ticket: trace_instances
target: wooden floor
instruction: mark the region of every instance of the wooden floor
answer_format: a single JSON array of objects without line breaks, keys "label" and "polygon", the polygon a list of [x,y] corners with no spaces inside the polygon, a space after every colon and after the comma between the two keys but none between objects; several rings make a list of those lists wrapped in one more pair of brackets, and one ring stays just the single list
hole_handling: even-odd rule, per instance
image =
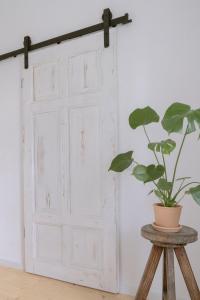
[{"label": "wooden floor", "polygon": [[7,268],[0,267],[0,300],[133,300],[133,297],[118,295],[114,295],[107,293],[78,286],[47,278],[25,273],[21,271]]}]

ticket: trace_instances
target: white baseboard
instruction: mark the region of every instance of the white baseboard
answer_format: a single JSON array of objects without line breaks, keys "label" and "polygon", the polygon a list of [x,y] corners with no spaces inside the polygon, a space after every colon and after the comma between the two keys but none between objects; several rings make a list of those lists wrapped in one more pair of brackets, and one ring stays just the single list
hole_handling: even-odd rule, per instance
[{"label": "white baseboard", "polygon": [[0,259],[0,267],[3,266],[1,267],[15,268],[13,269],[23,270],[23,268],[22,264],[11,261],[4,260]]}]

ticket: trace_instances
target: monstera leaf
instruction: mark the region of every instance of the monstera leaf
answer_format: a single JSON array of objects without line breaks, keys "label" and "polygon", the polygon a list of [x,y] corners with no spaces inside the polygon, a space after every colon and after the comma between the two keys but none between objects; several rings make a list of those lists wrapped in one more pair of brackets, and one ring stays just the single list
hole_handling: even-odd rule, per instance
[{"label": "monstera leaf", "polygon": [[169,154],[176,148],[176,144],[175,141],[174,141],[170,139],[166,139],[168,140],[164,140],[160,142],[154,143],[150,143],[148,144],[148,148],[153,151],[160,152],[164,154],[170,155]]},{"label": "monstera leaf", "polygon": [[166,179],[162,178],[160,178],[157,185],[160,190],[165,191],[170,191],[172,187],[172,182],[168,182]]},{"label": "monstera leaf", "polygon": [[191,194],[192,197],[199,206],[200,204],[200,185],[197,186],[192,188],[191,188],[185,193],[190,194]]},{"label": "monstera leaf", "polygon": [[156,165],[158,166],[152,165],[146,166],[142,165],[138,165],[134,167],[132,175],[134,175],[136,178],[137,179],[145,183],[156,180],[163,176],[164,172],[165,172],[165,168],[161,165]]},{"label": "monstera leaf", "polygon": [[130,126],[132,129],[136,129],[137,127],[147,125],[151,123],[158,122],[159,122],[159,118],[158,114],[150,107],[148,106],[142,109],[137,109],[130,114],[129,118],[129,122]]},{"label": "monstera leaf", "polygon": [[130,152],[123,153],[116,156],[112,161],[111,165],[109,169],[110,170],[117,172],[121,172],[128,168],[132,163],[133,162],[133,158],[132,157],[133,151],[128,151]]},{"label": "monstera leaf", "polygon": [[147,182],[149,178],[149,176],[147,172],[147,167],[143,165],[138,165],[134,167],[132,175],[134,175],[138,180],[143,182]]},{"label": "monstera leaf", "polygon": [[149,176],[149,180],[146,182],[151,181],[153,181],[159,179],[164,174],[165,170],[164,166],[160,165],[154,166],[156,165],[149,165],[147,168],[147,172]]},{"label": "monstera leaf", "polygon": [[184,123],[184,119],[187,120],[188,130],[187,128],[187,133],[191,133],[197,129],[197,126],[200,127],[200,109],[194,110],[192,110],[190,106],[185,104],[179,103],[173,103],[167,110],[162,121],[162,125],[163,127],[169,134],[173,132],[181,132],[183,128]]}]

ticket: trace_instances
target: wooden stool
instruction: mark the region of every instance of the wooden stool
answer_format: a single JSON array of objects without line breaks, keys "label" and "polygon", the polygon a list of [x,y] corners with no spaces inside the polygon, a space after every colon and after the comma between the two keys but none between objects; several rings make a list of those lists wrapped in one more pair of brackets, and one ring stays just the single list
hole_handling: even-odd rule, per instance
[{"label": "wooden stool", "polygon": [[164,255],[163,264],[163,300],[176,300],[175,282],[174,263],[174,251],[175,253],[181,270],[190,295],[192,300],[200,300],[200,292],[196,281],[184,246],[190,243],[197,241],[198,237],[198,233],[193,229],[189,227],[183,226],[180,232],[176,233],[170,233],[160,232],[153,229],[152,225],[145,225],[141,230],[141,235],[145,238],[151,241],[153,245],[142,279],[139,287],[137,292],[135,300],[146,300],[158,265],[160,259],[163,251]]}]

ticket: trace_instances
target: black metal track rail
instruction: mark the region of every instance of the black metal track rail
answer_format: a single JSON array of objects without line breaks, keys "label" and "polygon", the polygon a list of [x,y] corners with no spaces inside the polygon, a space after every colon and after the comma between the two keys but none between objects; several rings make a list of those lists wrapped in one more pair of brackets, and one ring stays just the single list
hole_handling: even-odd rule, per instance
[{"label": "black metal track rail", "polygon": [[55,44],[59,44],[64,41],[70,40],[76,38],[92,33],[97,32],[103,30],[104,32],[104,45],[105,47],[109,47],[109,28],[111,27],[115,27],[120,24],[127,24],[133,21],[129,18],[128,13],[123,16],[116,18],[112,19],[112,14],[109,8],[105,9],[102,17],[103,21],[102,23],[99,23],[95,25],[91,26],[69,33],[56,37],[49,39],[48,40],[31,45],[31,40],[29,36],[24,37],[24,47],[4,54],[0,55],[0,61],[2,61],[12,57],[15,57],[21,54],[24,54],[24,65],[27,70],[28,67],[28,52],[32,51],[49,46]]}]

